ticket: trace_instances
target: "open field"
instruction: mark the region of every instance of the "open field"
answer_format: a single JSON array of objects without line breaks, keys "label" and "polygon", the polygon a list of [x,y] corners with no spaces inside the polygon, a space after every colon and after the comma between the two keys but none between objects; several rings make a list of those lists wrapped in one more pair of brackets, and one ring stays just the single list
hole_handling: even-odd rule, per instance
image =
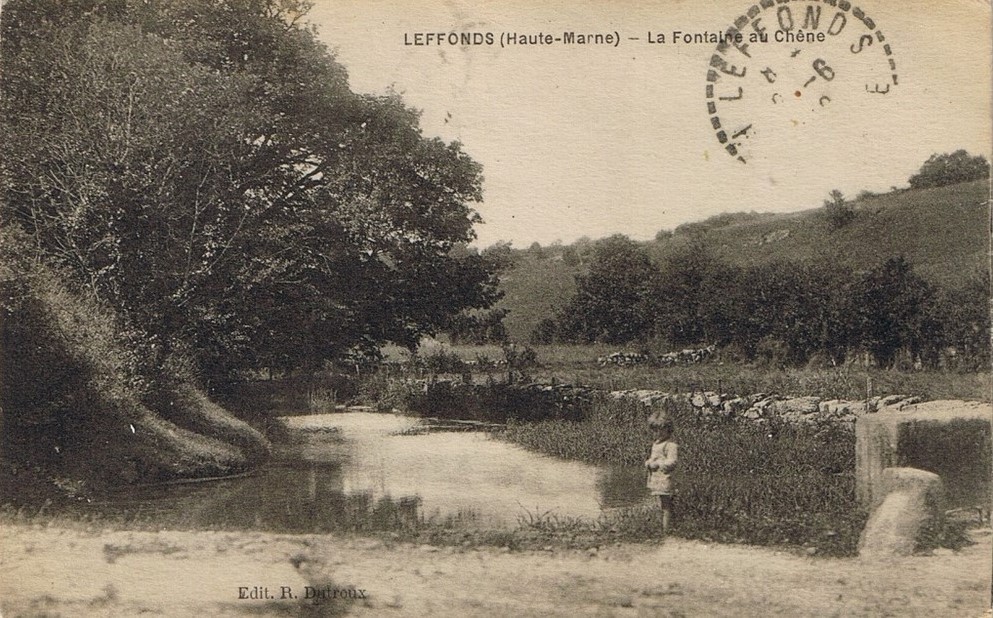
[{"label": "open field", "polygon": [[[584,345],[555,344],[530,346],[537,352],[538,366],[526,369],[528,376],[537,381],[557,381],[606,390],[651,389],[669,392],[710,391],[741,395],[761,392],[853,400],[866,399],[868,388],[875,397],[896,394],[918,396],[925,400],[954,399],[990,401],[993,384],[990,372],[964,372],[937,370],[905,371],[881,369],[850,364],[837,367],[813,368],[768,367],[716,361],[701,364],[660,368],[647,365],[599,367],[595,359],[617,351],[643,352],[638,346]],[[503,358],[503,352],[498,345],[463,345],[449,346],[431,345],[422,354],[445,349],[467,362],[483,357],[495,361]]]}]

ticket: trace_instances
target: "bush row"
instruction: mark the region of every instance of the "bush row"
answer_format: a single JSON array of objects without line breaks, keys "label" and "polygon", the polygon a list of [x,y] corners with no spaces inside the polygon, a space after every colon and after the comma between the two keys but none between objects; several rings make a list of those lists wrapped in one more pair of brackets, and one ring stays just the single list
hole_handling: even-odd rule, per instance
[{"label": "bush row", "polygon": [[713,257],[703,245],[691,247],[657,265],[644,247],[623,237],[613,237],[599,243],[588,274],[578,276],[575,296],[556,314],[538,323],[532,337],[536,343],[567,342],[627,343],[660,340],[671,346],[686,346],[705,342],[721,348],[723,356],[780,365],[840,364],[853,357],[880,366],[979,368],[989,361],[988,281],[985,276],[977,276],[961,289],[939,289],[922,278],[904,257],[894,257],[871,269],[856,272],[827,261],[804,263],[781,262],[749,266],[736,266]]}]

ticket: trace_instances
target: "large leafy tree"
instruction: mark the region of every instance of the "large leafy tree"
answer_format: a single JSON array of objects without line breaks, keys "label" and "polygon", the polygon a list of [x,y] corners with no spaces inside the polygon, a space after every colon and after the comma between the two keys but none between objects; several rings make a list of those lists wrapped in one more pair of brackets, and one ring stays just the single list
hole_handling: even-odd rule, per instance
[{"label": "large leafy tree", "polygon": [[397,97],[360,96],[349,91],[346,72],[298,21],[306,4],[287,0],[71,0],[13,0],[4,7],[0,99],[5,155],[0,173],[3,218],[24,228],[39,258],[58,262],[82,288],[117,307],[128,326],[146,335],[149,363],[160,364],[179,348],[192,351],[208,374],[223,374],[240,367],[313,365],[336,357],[352,346],[394,341],[410,345],[463,309],[488,306],[496,297],[494,268],[485,258],[452,250],[473,238],[474,203],[481,198],[481,169],[459,146],[422,136],[417,115]]},{"label": "large leafy tree", "polygon": [[817,351],[825,352],[839,362],[844,359],[850,333],[847,315],[851,313],[849,295],[845,290],[850,273],[824,264],[815,265],[773,262],[739,269],[716,264],[704,287],[704,310],[707,339],[722,345],[735,344],[749,358],[754,358],[765,347],[773,346],[779,353],[778,361],[792,364],[803,364]]},{"label": "large leafy tree", "polygon": [[912,270],[910,263],[903,257],[889,258],[885,263],[862,274],[854,287],[854,296],[856,300],[855,314],[860,345],[874,356],[881,366],[891,366],[900,350],[908,350],[915,356],[920,355],[932,341],[940,339],[937,333],[939,325],[927,309],[934,296],[934,289]]},{"label": "large leafy tree", "polygon": [[623,343],[646,338],[650,332],[654,317],[650,309],[652,301],[652,284],[657,275],[657,270],[643,247],[620,234],[599,242],[595,249],[589,272],[577,277],[577,292],[559,316],[559,336],[566,340]]},{"label": "large leafy tree", "polygon": [[[693,235],[687,243],[677,248],[661,265],[652,284],[652,306],[657,334],[665,340],[676,345],[685,345],[703,342],[708,334],[724,338],[711,327],[711,333],[706,332],[709,324],[705,318],[709,306],[720,301],[722,296],[712,297],[705,288],[708,280],[715,279],[711,288],[719,284],[719,280],[733,278],[735,274],[724,269],[717,263],[702,237]],[[713,309],[717,314],[722,308],[718,306]],[[715,325],[711,320],[710,327]]]}]

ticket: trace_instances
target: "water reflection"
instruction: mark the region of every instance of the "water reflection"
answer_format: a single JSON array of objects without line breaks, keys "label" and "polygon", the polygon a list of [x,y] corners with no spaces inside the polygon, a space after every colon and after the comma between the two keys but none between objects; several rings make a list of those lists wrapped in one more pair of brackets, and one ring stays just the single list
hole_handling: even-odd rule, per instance
[{"label": "water reflection", "polygon": [[397,416],[359,412],[286,418],[293,440],[278,447],[274,462],[252,476],[208,483],[150,488],[106,500],[97,509],[161,523],[201,528],[224,527],[300,533],[394,529],[412,526],[423,519],[468,521],[484,527],[511,526],[530,513],[595,518],[608,508],[637,504],[645,500],[644,473],[639,469],[606,469],[537,455],[477,432],[411,432],[418,420]]}]

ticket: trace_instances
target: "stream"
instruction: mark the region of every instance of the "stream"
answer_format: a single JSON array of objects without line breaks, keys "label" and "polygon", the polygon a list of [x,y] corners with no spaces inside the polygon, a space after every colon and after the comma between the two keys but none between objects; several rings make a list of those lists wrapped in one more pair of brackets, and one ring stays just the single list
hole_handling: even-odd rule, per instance
[{"label": "stream", "polygon": [[348,412],[331,414],[282,417],[292,439],[276,445],[273,460],[251,475],[203,483],[168,485],[133,489],[88,505],[86,509],[163,526],[187,526],[201,529],[232,528],[277,532],[314,533],[345,530],[387,530],[425,520],[490,528],[513,527],[520,521],[538,518],[596,518],[609,509],[644,504],[648,498],[642,468],[603,468],[533,453],[479,431],[452,431],[415,418],[368,412]]}]

